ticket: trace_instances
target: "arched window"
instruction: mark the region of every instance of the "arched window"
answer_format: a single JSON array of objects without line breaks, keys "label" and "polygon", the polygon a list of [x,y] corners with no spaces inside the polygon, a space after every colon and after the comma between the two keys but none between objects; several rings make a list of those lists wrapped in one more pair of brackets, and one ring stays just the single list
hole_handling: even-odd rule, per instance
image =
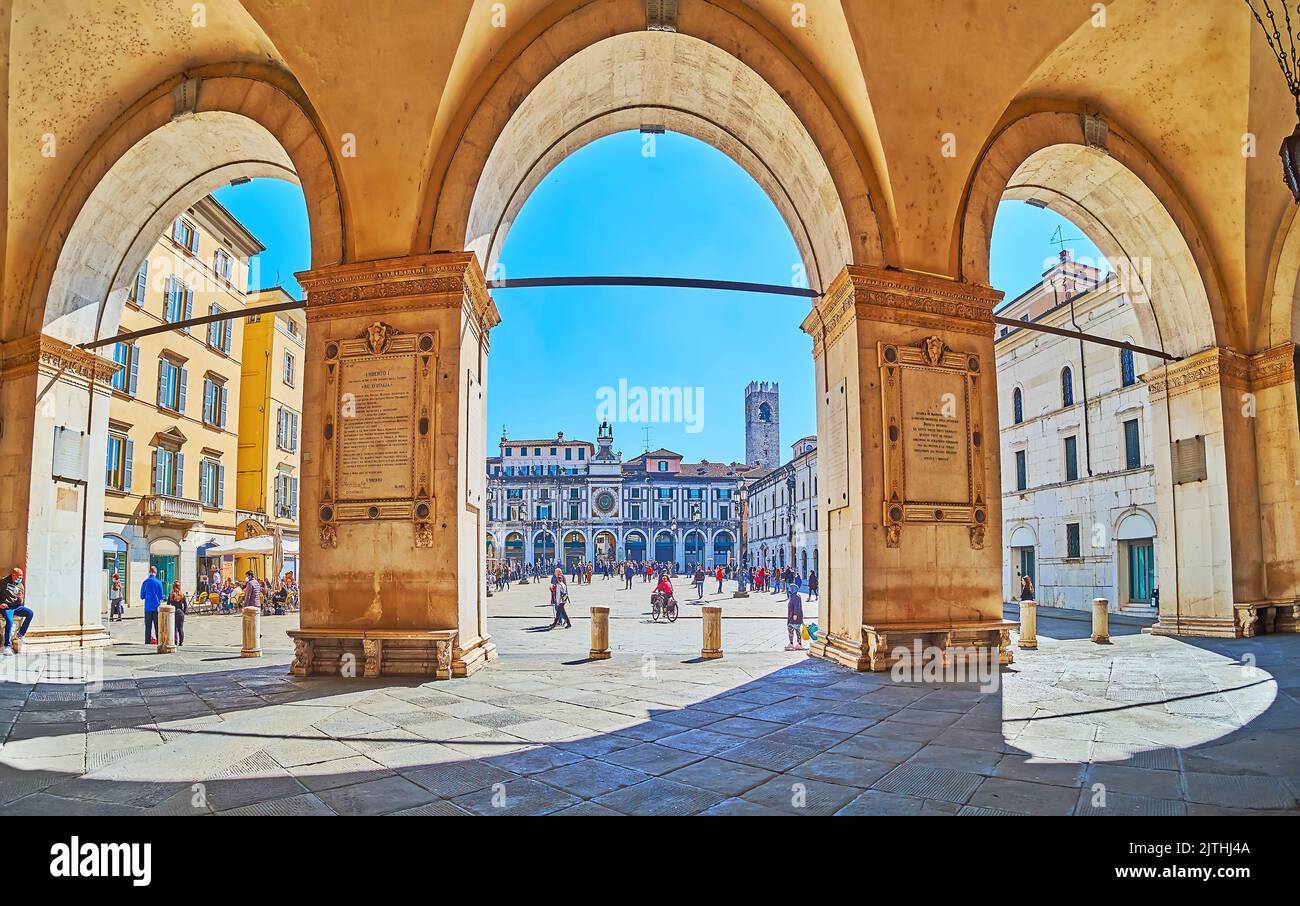
[{"label": "arched window", "polygon": [[1061,371],[1061,390],[1062,406],[1066,407],[1074,405],[1074,395],[1073,391],[1072,370],[1068,365]]},{"label": "arched window", "polygon": [[[1134,359],[1132,349],[1121,349],[1120,356],[1121,378],[1122,386],[1125,387],[1131,386],[1136,383]],[[1131,342],[1131,340],[1126,340],[1126,342]]]},{"label": "arched window", "polygon": [[1022,423],[1024,418],[1023,409],[1023,396],[1021,388],[1018,387],[1013,390],[1013,423],[1018,424]]}]

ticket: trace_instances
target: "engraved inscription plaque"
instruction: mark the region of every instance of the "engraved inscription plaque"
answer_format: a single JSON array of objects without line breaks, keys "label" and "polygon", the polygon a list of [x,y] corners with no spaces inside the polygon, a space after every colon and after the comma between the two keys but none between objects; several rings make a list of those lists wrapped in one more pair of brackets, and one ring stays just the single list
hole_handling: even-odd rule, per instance
[{"label": "engraved inscription plaque", "polygon": [[346,360],[341,364],[339,382],[341,406],[338,433],[338,499],[342,501],[409,497],[413,494],[414,424],[416,389],[415,355],[360,356]]},{"label": "engraved inscription plaque", "polygon": [[898,547],[906,523],[942,523],[968,526],[972,548],[983,546],[988,514],[984,493],[983,430],[979,403],[980,355],[952,350],[939,338],[931,336],[912,346],[879,343],[878,350],[881,379],[885,492],[881,507],[886,546]]},{"label": "engraved inscription plaque", "polygon": [[319,523],[321,546],[332,547],[337,543],[337,524],[357,520],[413,520],[417,547],[428,537],[436,506],[431,483],[433,459],[432,429],[435,411],[436,337],[433,333],[405,334],[379,321],[357,336],[326,340],[324,345],[326,392],[330,403],[323,431]]},{"label": "engraved inscription plaque", "polygon": [[919,368],[903,370],[900,377],[903,451],[903,472],[907,500],[926,503],[968,505],[970,501],[969,453],[967,439],[967,393],[964,376],[959,373]]}]

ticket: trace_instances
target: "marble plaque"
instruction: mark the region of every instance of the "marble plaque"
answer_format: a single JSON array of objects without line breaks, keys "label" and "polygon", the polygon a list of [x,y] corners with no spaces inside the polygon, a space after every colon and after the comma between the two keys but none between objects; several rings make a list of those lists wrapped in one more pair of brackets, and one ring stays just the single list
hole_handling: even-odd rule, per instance
[{"label": "marble plaque", "polygon": [[848,506],[849,476],[848,409],[847,378],[823,393],[822,429],[825,433],[825,441],[818,446],[819,485],[828,512]]},{"label": "marble plaque", "polygon": [[968,505],[970,501],[970,456],[967,425],[968,398],[965,377],[959,372],[921,368],[909,368],[900,375],[902,430],[903,477],[908,502],[935,504]]},{"label": "marble plaque", "polygon": [[414,430],[416,391],[416,363],[414,354],[401,355],[362,356],[346,359],[341,363],[339,381],[341,407],[338,434],[337,488],[339,501],[408,498],[414,494],[413,468],[415,447]]}]

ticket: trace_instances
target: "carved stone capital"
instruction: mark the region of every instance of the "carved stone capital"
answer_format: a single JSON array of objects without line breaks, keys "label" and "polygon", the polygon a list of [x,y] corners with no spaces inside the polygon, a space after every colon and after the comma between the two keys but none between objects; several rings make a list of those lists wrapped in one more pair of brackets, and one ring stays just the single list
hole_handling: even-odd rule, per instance
[{"label": "carved stone capital", "polygon": [[1253,390],[1258,391],[1271,387],[1295,382],[1295,344],[1287,342],[1269,348],[1251,356],[1249,361],[1251,385]]},{"label": "carved stone capital", "polygon": [[991,337],[993,333],[992,309],[1004,297],[1001,292],[979,284],[959,282],[928,274],[868,266],[850,265],[845,268],[816,303],[800,327],[814,338],[814,356],[820,356],[859,318],[939,330]]},{"label": "carved stone capital", "polygon": [[90,351],[84,350],[45,334],[35,334],[0,346],[0,379],[11,380],[38,372],[44,375],[84,386],[97,385],[106,390],[119,365]]},{"label": "carved stone capital", "polygon": [[1140,376],[1148,385],[1152,402],[1182,395],[1193,391],[1224,386],[1247,391],[1251,388],[1251,359],[1221,346],[1202,351],[1179,361],[1156,367]]},{"label": "carved stone capital", "polygon": [[462,307],[479,335],[484,335],[499,323],[501,319],[475,256],[468,252],[427,254],[334,265],[296,274],[308,296],[307,315],[309,322],[344,317],[353,317],[435,307]]}]

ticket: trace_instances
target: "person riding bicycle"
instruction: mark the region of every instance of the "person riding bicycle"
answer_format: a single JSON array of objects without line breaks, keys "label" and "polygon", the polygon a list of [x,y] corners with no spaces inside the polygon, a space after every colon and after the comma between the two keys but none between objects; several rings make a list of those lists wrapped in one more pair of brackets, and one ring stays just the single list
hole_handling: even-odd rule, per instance
[{"label": "person riding bicycle", "polygon": [[673,598],[673,587],[666,571],[660,573],[660,581],[656,586],[652,594],[662,594],[664,604]]}]

